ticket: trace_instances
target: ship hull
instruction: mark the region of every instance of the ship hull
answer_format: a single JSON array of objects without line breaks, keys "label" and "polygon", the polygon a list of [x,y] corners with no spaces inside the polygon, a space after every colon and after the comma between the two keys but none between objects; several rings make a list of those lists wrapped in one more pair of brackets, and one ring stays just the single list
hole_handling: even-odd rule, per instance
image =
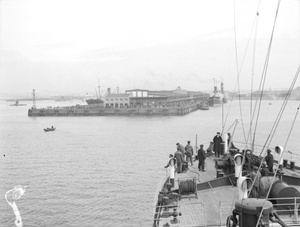
[{"label": "ship hull", "polygon": [[84,100],[86,101],[88,105],[93,105],[98,104],[96,105],[103,104],[104,104],[104,101],[100,99],[86,99],[88,100]]},{"label": "ship hull", "polygon": [[213,106],[211,107],[216,106],[220,106],[223,102],[221,97],[211,96],[213,97],[209,97],[209,106]]}]

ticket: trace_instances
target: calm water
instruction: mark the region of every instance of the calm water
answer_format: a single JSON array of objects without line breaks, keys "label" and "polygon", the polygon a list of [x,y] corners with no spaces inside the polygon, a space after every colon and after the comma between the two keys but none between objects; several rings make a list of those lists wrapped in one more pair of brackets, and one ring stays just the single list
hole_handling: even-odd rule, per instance
[{"label": "calm water", "polygon": [[[217,131],[222,131],[222,107],[212,108],[208,111],[197,111],[185,116],[155,117],[119,117],[115,116],[99,117],[27,117],[27,110],[31,105],[30,101],[25,107],[12,107],[6,102],[0,102],[1,139],[0,148],[1,152],[0,165],[0,226],[14,226],[15,217],[11,208],[5,200],[4,196],[7,191],[18,185],[28,185],[25,194],[16,202],[20,211],[25,226],[152,226],[152,212],[153,200],[158,180],[167,175],[164,168],[169,154],[174,152],[176,142],[180,142],[185,145],[188,139],[195,145],[196,133],[198,146],[202,142],[206,148]],[[264,101],[261,110],[262,115],[257,130],[257,141],[263,145],[272,127],[282,101]],[[291,101],[288,105],[271,146],[279,144],[284,145],[298,106],[299,102]],[[296,151],[300,130],[300,121],[298,117],[286,149],[296,153],[292,156],[287,153],[285,158],[300,159]],[[238,101],[226,104],[224,108],[224,119],[231,105],[230,112],[225,128],[229,128],[236,118],[240,118]],[[248,101],[243,101],[243,114],[246,130],[248,130],[249,114]],[[75,105],[77,102],[67,103],[61,103],[49,102],[37,102],[38,106],[50,106]],[[242,123],[237,126],[234,136],[234,141],[243,141]],[[54,132],[45,133],[43,129],[52,125],[58,129]]]}]

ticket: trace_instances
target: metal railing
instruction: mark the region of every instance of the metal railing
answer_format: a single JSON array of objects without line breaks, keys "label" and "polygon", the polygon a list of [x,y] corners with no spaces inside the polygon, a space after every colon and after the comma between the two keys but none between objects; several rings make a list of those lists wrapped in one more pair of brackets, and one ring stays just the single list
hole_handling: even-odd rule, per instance
[{"label": "metal railing", "polygon": [[274,210],[279,216],[283,221],[291,223],[300,223],[299,220],[299,216],[300,208],[299,210],[300,202],[300,197],[286,197],[282,198],[273,198],[267,199],[274,204],[273,205]]}]

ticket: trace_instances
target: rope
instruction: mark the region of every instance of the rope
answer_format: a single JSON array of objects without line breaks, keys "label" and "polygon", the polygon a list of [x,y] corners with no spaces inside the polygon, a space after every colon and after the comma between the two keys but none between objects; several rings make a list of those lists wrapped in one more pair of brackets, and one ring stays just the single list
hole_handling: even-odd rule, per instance
[{"label": "rope", "polygon": [[[278,4],[277,7],[274,21],[271,35],[269,45],[265,62],[261,79],[260,84],[260,85],[261,90],[259,103],[258,112],[256,120],[255,131],[256,131],[258,123],[258,119],[261,107],[263,92],[264,94],[265,79],[266,81],[268,65],[271,51],[272,43],[273,43],[273,39],[275,28],[276,23],[279,9],[280,4],[281,0],[278,0]],[[253,139],[253,144],[255,140],[255,136]]]},{"label": "rope", "polygon": [[[250,42],[251,37],[252,37],[253,30],[255,27],[255,38],[256,36],[257,27],[258,15],[259,17],[258,10],[261,2],[260,0],[257,9],[257,13],[256,13],[250,33],[249,37],[244,54],[240,68],[239,70],[238,68],[237,49],[236,35],[235,18],[235,1],[234,4],[234,27],[235,45],[236,60],[237,74],[237,82],[234,89],[234,93],[237,89],[239,94],[238,96],[240,112],[242,125],[243,133],[246,142],[246,140],[245,131],[243,121],[242,109],[241,108],[240,89],[239,79],[241,74],[242,68],[243,70],[243,65],[245,61],[246,55]],[[227,121],[232,102],[230,102],[229,108],[226,116],[224,124],[225,126],[226,121]],[[232,100],[233,100],[234,96],[233,94],[231,101]],[[223,125],[223,129],[224,127]],[[237,88],[238,86],[238,89]]]}]

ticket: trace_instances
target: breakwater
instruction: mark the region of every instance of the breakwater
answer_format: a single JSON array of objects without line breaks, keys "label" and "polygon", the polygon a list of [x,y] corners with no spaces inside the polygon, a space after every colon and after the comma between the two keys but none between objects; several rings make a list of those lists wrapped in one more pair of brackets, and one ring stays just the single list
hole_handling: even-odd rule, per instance
[{"label": "breakwater", "polygon": [[154,115],[174,115],[180,116],[188,114],[199,109],[199,105],[195,103],[195,104],[184,105],[175,107],[176,106],[164,107],[136,107],[112,108],[99,106],[89,105],[81,105],[66,107],[59,107],[51,108],[53,107],[43,108],[32,108],[28,110],[28,117],[47,116],[101,116],[118,115],[122,115],[126,116],[133,115],[149,116]]}]

